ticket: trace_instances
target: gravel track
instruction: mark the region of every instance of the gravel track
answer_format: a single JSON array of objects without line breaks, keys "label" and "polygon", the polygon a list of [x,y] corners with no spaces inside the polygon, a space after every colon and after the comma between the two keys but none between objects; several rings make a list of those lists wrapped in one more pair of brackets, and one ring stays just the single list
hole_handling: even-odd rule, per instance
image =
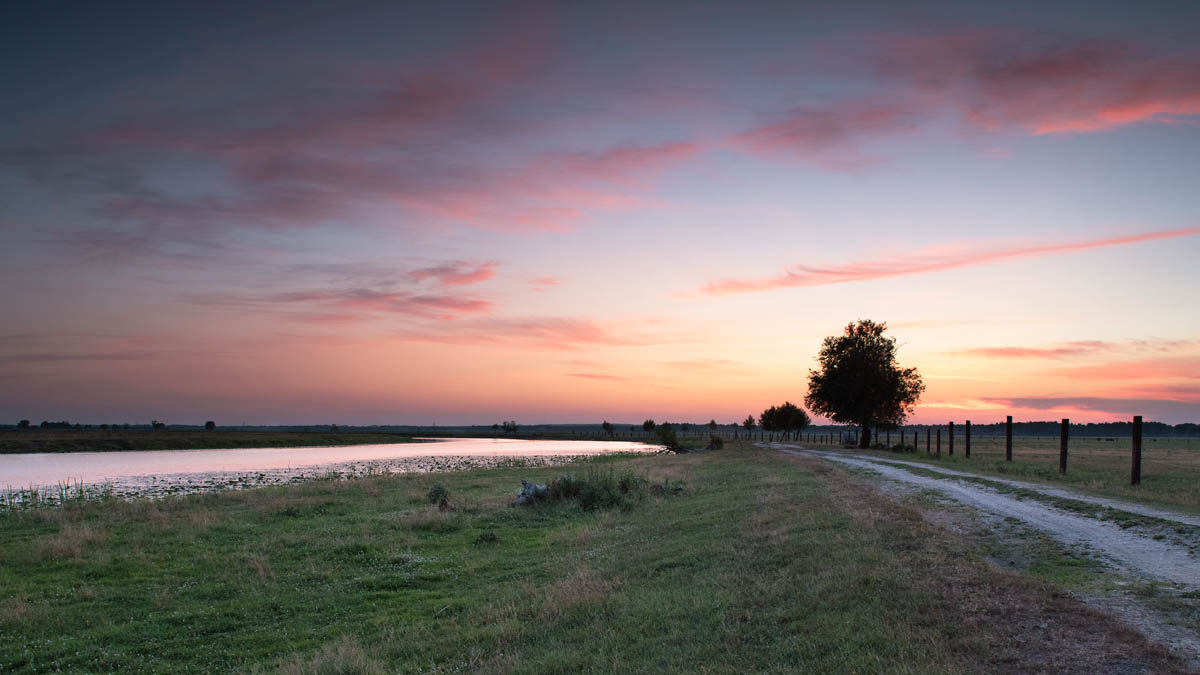
[{"label": "gravel track", "polygon": [[[911,464],[915,467],[951,476],[981,476],[900,460],[882,460],[870,456],[815,450],[789,444],[761,444],[788,454],[815,457],[873,471],[888,479],[933,490],[963,503],[1001,516],[1015,518],[1068,544],[1089,550],[1124,572],[1143,579],[1167,581],[1191,589],[1200,588],[1200,559],[1183,546],[1124,529],[1113,523],[1062,510],[1037,501],[1019,499],[973,483],[922,476],[882,462]],[[1200,524],[1196,517],[1080,494],[1067,490],[1014,481],[984,477],[991,480],[1057,497],[1064,497],[1190,525]]]}]

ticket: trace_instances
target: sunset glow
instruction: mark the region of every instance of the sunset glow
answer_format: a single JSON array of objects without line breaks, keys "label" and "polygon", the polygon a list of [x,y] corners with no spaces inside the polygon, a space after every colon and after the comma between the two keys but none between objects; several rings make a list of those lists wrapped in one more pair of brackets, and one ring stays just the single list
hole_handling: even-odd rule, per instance
[{"label": "sunset glow", "polygon": [[349,10],[249,3],[247,8],[86,3],[68,14],[50,2],[5,8],[4,106],[0,113],[0,311],[0,421],[67,419],[78,422],[460,424],[669,420],[735,422],[783,400],[802,401],[820,342],[857,318],[887,322],[903,365],[918,367],[928,386],[914,421],[1041,419],[1200,422],[1200,3],[1132,3],[1100,12],[1082,3],[924,6],[924,10],[801,5],[471,5],[418,3]]}]

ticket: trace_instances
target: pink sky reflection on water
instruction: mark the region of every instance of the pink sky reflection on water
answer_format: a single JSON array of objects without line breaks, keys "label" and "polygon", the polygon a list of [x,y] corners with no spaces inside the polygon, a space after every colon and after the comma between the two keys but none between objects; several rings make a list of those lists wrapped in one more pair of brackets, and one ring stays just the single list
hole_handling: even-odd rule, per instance
[{"label": "pink sky reflection on water", "polygon": [[0,487],[14,489],[79,482],[93,484],[121,478],[216,472],[248,472],[316,466],[346,462],[388,460],[402,458],[435,457],[575,456],[620,452],[651,452],[659,448],[639,443],[615,441],[581,441],[450,438],[433,442],[344,446],[276,448],[50,453],[35,453],[0,455]]}]

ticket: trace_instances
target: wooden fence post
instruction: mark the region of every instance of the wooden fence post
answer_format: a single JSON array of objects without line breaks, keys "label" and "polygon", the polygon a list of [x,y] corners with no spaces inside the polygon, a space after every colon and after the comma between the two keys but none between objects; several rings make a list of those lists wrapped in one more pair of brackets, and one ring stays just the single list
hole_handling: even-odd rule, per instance
[{"label": "wooden fence post", "polygon": [[1141,480],[1142,431],[1142,416],[1133,416],[1132,443],[1131,474],[1131,485],[1139,485]]},{"label": "wooden fence post", "polygon": [[969,459],[971,451],[971,421],[966,419],[965,424],[965,457]]},{"label": "wooden fence post", "polygon": [[930,454],[931,448],[931,437],[932,431],[928,426],[926,429],[926,451],[927,455]]},{"label": "wooden fence post", "polygon": [[1013,419],[1011,415],[1008,415],[1006,422],[1006,461],[1011,462],[1012,460],[1012,439]]},{"label": "wooden fence post", "polygon": [[889,429],[887,430],[886,431],[886,443],[887,448],[891,449],[890,436],[890,429]]},{"label": "wooden fence post", "polygon": [[939,425],[936,432],[936,456],[941,457],[941,428]]},{"label": "wooden fence post", "polygon": [[1066,474],[1067,468],[1068,446],[1068,435],[1069,419],[1063,418],[1061,423],[1060,440],[1060,450],[1059,467],[1060,473]]},{"label": "wooden fence post", "polygon": [[950,420],[948,428],[948,436],[949,440],[948,445],[948,454],[953,457],[954,451],[954,422]]}]

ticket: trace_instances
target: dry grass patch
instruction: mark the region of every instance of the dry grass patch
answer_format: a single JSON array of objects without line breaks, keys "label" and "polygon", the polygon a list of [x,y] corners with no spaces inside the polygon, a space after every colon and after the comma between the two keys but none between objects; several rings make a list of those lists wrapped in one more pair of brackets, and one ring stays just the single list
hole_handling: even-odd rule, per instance
[{"label": "dry grass patch", "polygon": [[[576,569],[569,575],[559,579],[540,590],[541,602],[537,604],[539,617],[545,621],[556,622],[564,619],[581,608],[587,608],[591,614],[603,609],[622,584],[620,577],[606,577],[585,566]],[[527,587],[527,594],[532,597],[539,595],[535,589]]]},{"label": "dry grass patch", "polygon": [[417,509],[385,513],[379,516],[399,529],[434,532],[447,532],[456,530],[461,527],[461,522],[454,510],[441,510],[437,505],[431,505]]},{"label": "dry grass patch", "polygon": [[[366,649],[350,636],[346,636],[327,644],[314,654],[308,655],[295,655],[280,662],[274,671],[284,675],[382,675],[387,672],[383,665],[368,654]],[[262,672],[259,668],[254,672]]]},{"label": "dry grass patch", "polygon": [[253,572],[258,577],[259,581],[264,581],[274,578],[275,574],[269,561],[265,556],[248,556],[245,560],[246,567]]},{"label": "dry grass patch", "polygon": [[48,613],[48,608],[45,602],[31,602],[21,597],[13,597],[0,602],[0,627],[14,627],[25,624],[36,622],[46,617]]},{"label": "dry grass patch", "polygon": [[39,542],[37,547],[39,559],[46,560],[80,559],[89,548],[102,542],[107,538],[108,533],[91,525],[66,522],[57,533],[43,537]]}]

